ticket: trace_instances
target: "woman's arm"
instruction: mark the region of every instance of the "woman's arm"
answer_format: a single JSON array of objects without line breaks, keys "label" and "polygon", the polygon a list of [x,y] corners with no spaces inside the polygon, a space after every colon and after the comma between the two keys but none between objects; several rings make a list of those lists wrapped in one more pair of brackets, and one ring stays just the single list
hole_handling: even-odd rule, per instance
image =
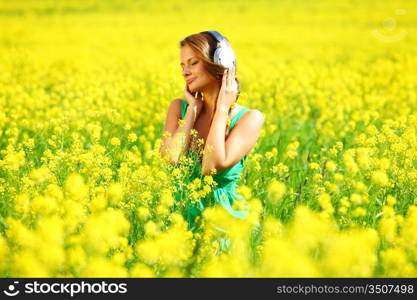
[{"label": "woman's arm", "polygon": [[227,140],[225,140],[226,123],[228,115],[228,107],[220,106],[215,113],[209,133],[205,144],[202,166],[202,175],[209,175],[214,168],[217,173],[222,170],[230,168],[240,160],[252,149],[260,135],[264,120],[263,114],[259,110],[253,109],[244,114],[228,136]]},{"label": "woman's arm", "polygon": [[216,109],[206,142],[203,155],[202,170],[202,175],[209,175],[214,168],[218,174],[218,171],[229,168],[242,159],[245,154],[249,153],[259,137],[264,121],[263,114],[258,110],[254,109],[244,114],[228,136],[225,142],[226,121],[229,109],[236,100],[237,90],[237,86],[235,78],[235,67],[231,67],[230,70],[226,69],[223,75],[222,82],[217,101]]},{"label": "woman's arm", "polygon": [[197,107],[194,105],[188,105],[185,117],[184,117],[182,126],[179,125],[181,104],[181,99],[174,99],[171,103],[167,116],[165,124],[164,133],[162,137],[160,151],[161,155],[166,158],[171,165],[177,164],[182,154],[188,150],[190,142],[190,132],[194,125],[197,115]]},{"label": "woman's arm", "polygon": [[227,108],[223,107],[219,107],[215,112],[208,135],[206,141],[203,154],[202,167],[202,171],[203,175],[209,175],[213,169],[217,168],[224,162],[226,157],[225,140],[226,123],[228,116],[228,112]]}]

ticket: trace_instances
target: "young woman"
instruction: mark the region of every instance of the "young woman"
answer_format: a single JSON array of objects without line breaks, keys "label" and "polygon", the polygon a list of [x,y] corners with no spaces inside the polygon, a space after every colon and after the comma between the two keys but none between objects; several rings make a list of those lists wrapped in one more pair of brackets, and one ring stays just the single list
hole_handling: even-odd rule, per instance
[{"label": "young woman", "polygon": [[[234,216],[240,218],[244,218],[249,210],[247,201],[244,209],[236,209],[232,207],[235,199],[245,200],[234,191],[236,187],[244,161],[258,139],[264,120],[263,114],[259,110],[246,108],[236,103],[239,95],[239,82],[236,76],[236,62],[233,51],[228,40],[216,31],[205,31],[187,37],[180,42],[180,64],[185,82],[184,99],[174,99],[169,106],[165,124],[164,133],[170,133],[162,138],[161,153],[171,164],[175,165],[183,154],[192,151],[198,155],[197,171],[196,175],[212,175],[217,185],[207,197],[196,204],[186,208],[186,217],[192,231],[195,227],[195,218],[200,215],[205,206],[218,203]],[[179,120],[183,123],[180,127]]]}]

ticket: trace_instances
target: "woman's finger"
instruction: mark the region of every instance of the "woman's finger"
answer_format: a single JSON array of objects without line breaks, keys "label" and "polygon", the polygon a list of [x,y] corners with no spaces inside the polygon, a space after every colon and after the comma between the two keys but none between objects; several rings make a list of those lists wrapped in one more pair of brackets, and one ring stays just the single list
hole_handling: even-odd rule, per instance
[{"label": "woman's finger", "polygon": [[237,90],[236,74],[236,68],[237,67],[233,66],[232,79],[232,84],[233,90]]},{"label": "woman's finger", "polygon": [[226,68],[223,74],[222,81],[222,85],[220,91],[221,91],[225,90],[227,82],[227,70]]},{"label": "woman's finger", "polygon": [[232,80],[231,82],[232,74],[232,68],[228,68],[227,80],[226,87],[228,90],[231,86]]}]

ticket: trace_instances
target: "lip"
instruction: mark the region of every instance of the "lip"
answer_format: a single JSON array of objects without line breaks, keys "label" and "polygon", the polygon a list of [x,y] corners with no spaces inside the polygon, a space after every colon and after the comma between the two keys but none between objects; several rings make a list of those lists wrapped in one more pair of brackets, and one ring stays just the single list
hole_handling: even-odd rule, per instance
[{"label": "lip", "polygon": [[186,80],[187,84],[190,84],[193,80],[194,82],[195,78],[190,79]]}]

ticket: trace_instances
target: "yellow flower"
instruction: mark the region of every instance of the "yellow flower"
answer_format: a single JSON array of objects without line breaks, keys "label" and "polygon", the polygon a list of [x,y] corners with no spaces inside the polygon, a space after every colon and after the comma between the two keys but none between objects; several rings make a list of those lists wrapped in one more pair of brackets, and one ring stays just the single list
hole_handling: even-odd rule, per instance
[{"label": "yellow flower", "polygon": [[181,173],[181,172],[178,168],[174,168],[176,169],[173,169],[172,173],[171,173],[173,177],[179,177]]},{"label": "yellow flower", "polygon": [[145,204],[149,204],[150,202],[153,198],[152,193],[149,191],[144,191],[139,197],[140,201]]},{"label": "yellow flower", "polygon": [[388,195],[387,198],[386,203],[387,201],[387,205],[392,206],[396,203],[396,199],[391,195]]},{"label": "yellow flower", "polygon": [[353,216],[356,217],[362,217],[366,215],[366,211],[365,209],[361,207],[358,207],[354,209],[352,213]]},{"label": "yellow flower", "polygon": [[[9,250],[6,240],[1,236],[0,237],[0,257],[4,258],[7,257]],[[0,268],[1,270],[4,266],[2,265],[5,264],[5,261],[3,260],[1,261],[0,262]]]},{"label": "yellow flower", "polygon": [[99,211],[103,210],[107,207],[108,203],[106,197],[102,194],[97,194],[92,200],[90,204],[90,211],[96,212]]},{"label": "yellow flower", "polygon": [[384,205],[382,209],[383,215],[387,217],[391,217],[395,216],[395,212],[392,206],[388,206]]},{"label": "yellow flower", "polygon": [[141,206],[136,209],[136,211],[137,215],[140,219],[145,220],[150,217],[150,213],[148,208],[143,206]]},{"label": "yellow flower", "polygon": [[379,166],[382,170],[386,170],[390,167],[391,163],[389,159],[387,158],[383,158],[379,160]]},{"label": "yellow flower", "polygon": [[265,156],[268,160],[272,158],[273,156],[274,158],[274,156],[273,152],[267,152],[266,151]]},{"label": "yellow flower", "polygon": [[285,184],[275,179],[273,179],[270,183],[268,187],[269,199],[273,204],[278,204],[284,195],[286,191],[286,187]]},{"label": "yellow flower", "polygon": [[49,167],[44,166],[37,169],[33,169],[30,174],[30,178],[36,183],[39,184],[47,180],[52,176],[48,168]]},{"label": "yellow flower", "polygon": [[396,247],[392,248],[389,248],[385,250],[381,251],[381,256],[382,264],[385,270],[387,275],[391,277],[415,277],[416,271],[412,264],[407,257],[407,255],[404,249]]},{"label": "yellow flower", "polygon": [[272,171],[274,174],[277,173],[279,177],[284,177],[288,176],[289,168],[284,164],[280,162],[275,166],[272,167]]},{"label": "yellow flower", "polygon": [[158,205],[156,208],[156,213],[160,215],[167,215],[169,214],[169,210],[168,210],[167,206],[163,205]]},{"label": "yellow flower", "polygon": [[338,212],[341,214],[346,214],[347,210],[347,207],[343,206],[341,206],[340,208],[339,206]]},{"label": "yellow flower", "polygon": [[37,255],[33,252],[29,250],[24,250],[19,253],[19,257],[15,261],[13,265],[11,270],[16,277],[49,277],[50,275],[46,266],[42,263]]},{"label": "yellow flower", "polygon": [[233,202],[232,208],[238,210],[245,210],[245,209],[247,206],[247,202],[243,200],[237,199]]},{"label": "yellow flower", "polygon": [[200,178],[195,178],[193,181],[194,188],[196,189],[200,187],[201,183],[201,182]]},{"label": "yellow flower", "polygon": [[142,263],[138,263],[134,265],[130,272],[130,276],[134,278],[152,278],[156,277],[156,276],[155,272],[151,268],[146,265]]},{"label": "yellow flower", "polygon": [[162,135],[162,137],[171,137],[172,136],[171,132],[167,131],[165,131]]},{"label": "yellow flower", "polygon": [[137,139],[137,135],[133,132],[129,134],[128,137],[128,141],[131,142],[135,142]]},{"label": "yellow flower", "polygon": [[33,200],[31,201],[30,208],[33,213],[44,214],[48,214],[52,212],[55,212],[58,207],[58,206],[55,199],[42,196],[35,196]]},{"label": "yellow flower", "polygon": [[343,206],[349,207],[351,204],[349,201],[348,197],[345,196],[340,199],[340,204]]},{"label": "yellow flower", "polygon": [[[156,234],[152,234],[155,236],[151,239],[145,239],[136,244],[135,251],[139,258],[147,264],[156,265],[161,264],[166,267],[183,267],[188,263],[193,253],[193,249],[195,244],[192,233],[187,231],[185,222],[180,222],[178,223],[174,223],[167,231]],[[156,232],[156,228],[152,230]]]},{"label": "yellow flower", "polygon": [[67,255],[66,256],[68,260],[67,262],[69,266],[70,266],[76,270],[78,270],[86,266],[86,254],[84,250],[81,246],[77,245],[77,246],[69,248],[67,251]]},{"label": "yellow flower", "polygon": [[213,184],[213,180],[214,181],[212,176],[208,175],[207,175],[205,176],[204,177],[204,182],[209,185]]},{"label": "yellow flower", "polygon": [[318,202],[323,210],[329,213],[333,213],[334,210],[332,204],[331,205],[331,200],[330,195],[326,193],[322,193],[318,198]]},{"label": "yellow flower", "polygon": [[367,190],[367,186],[363,183],[359,181],[360,182],[356,182],[355,187],[358,192],[362,192],[362,193],[366,191]]},{"label": "yellow flower", "polygon": [[338,152],[337,148],[333,147],[329,150],[330,155],[335,156],[336,156]]},{"label": "yellow flower", "polygon": [[120,146],[120,142],[119,138],[115,137],[114,137],[110,140],[110,144],[114,146]]},{"label": "yellow flower", "polygon": [[208,185],[204,185],[203,190],[205,193],[206,194],[210,192],[211,191],[211,187]]},{"label": "yellow flower", "polygon": [[190,198],[191,198],[193,202],[197,202],[199,200],[201,196],[199,192],[193,190],[190,194]]},{"label": "yellow flower", "polygon": [[334,176],[335,181],[339,182],[343,181],[344,177],[343,175],[339,173],[335,173]]},{"label": "yellow flower", "polygon": [[3,160],[0,160],[0,167],[4,164],[5,168],[13,171],[16,171],[25,164],[25,152],[22,150],[18,152],[13,151],[12,149],[6,156]]},{"label": "yellow flower", "polygon": [[15,207],[16,211],[20,214],[23,214],[28,213],[28,212],[30,208],[30,198],[29,194],[24,193],[22,194],[17,195],[14,201],[15,203]]},{"label": "yellow flower", "polygon": [[339,150],[343,149],[343,143],[339,141],[340,142],[336,142],[335,146],[336,144],[336,146]]},{"label": "yellow flower", "polygon": [[160,203],[163,205],[167,207],[169,207],[174,204],[174,199],[170,190],[169,189],[165,189],[161,192]]},{"label": "yellow flower", "polygon": [[395,218],[388,216],[383,215],[378,225],[378,229],[382,238],[383,238],[389,242],[393,242],[396,236],[397,226]]},{"label": "yellow flower", "polygon": [[74,199],[75,200],[87,200],[88,194],[89,192],[88,187],[84,184],[84,180],[82,176],[80,174],[74,173],[68,176],[65,182],[64,186],[66,195]]},{"label": "yellow flower", "polygon": [[178,122],[179,127],[182,128],[184,126],[185,122],[185,120],[183,119],[179,119]]},{"label": "yellow flower", "polygon": [[330,160],[331,161],[327,161],[326,164],[326,169],[331,172],[334,172],[336,170],[337,166],[337,165],[334,161]]},{"label": "yellow flower", "polygon": [[359,194],[355,193],[350,196],[350,201],[355,204],[362,204],[362,198]]},{"label": "yellow flower", "polygon": [[309,168],[314,170],[318,170],[320,169],[320,165],[317,163],[313,162],[309,164]]},{"label": "yellow flower", "polygon": [[101,257],[91,257],[88,261],[85,268],[80,272],[80,277],[104,277],[108,276],[113,278],[126,277],[128,276],[127,270],[122,267],[111,260]]},{"label": "yellow flower", "polygon": [[323,176],[319,173],[315,174],[313,176],[313,181],[316,182],[317,182],[321,181],[322,177]]},{"label": "yellow flower", "polygon": [[249,199],[252,197],[252,193],[251,189],[248,186],[244,185],[240,185],[236,190],[237,193],[241,195],[242,195],[242,197],[248,200]]},{"label": "yellow flower", "polygon": [[389,180],[387,175],[384,170],[377,170],[372,173],[372,181],[376,184],[382,187],[385,187],[389,185]]},{"label": "yellow flower", "polygon": [[111,205],[117,206],[118,205],[121,203],[123,196],[123,188],[121,184],[117,182],[112,182],[114,183],[111,183],[107,191],[108,203]]}]

